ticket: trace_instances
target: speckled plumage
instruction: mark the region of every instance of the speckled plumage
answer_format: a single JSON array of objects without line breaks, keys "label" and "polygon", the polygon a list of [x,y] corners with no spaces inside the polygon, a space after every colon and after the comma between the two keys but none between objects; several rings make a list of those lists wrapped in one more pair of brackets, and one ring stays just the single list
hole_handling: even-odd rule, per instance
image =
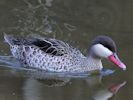
[{"label": "speckled plumage", "polygon": [[95,59],[91,57],[85,57],[80,51],[75,48],[74,48],[66,43],[63,42],[55,39],[45,38],[33,38],[27,39],[29,38],[22,39],[24,38],[18,39],[20,38],[14,38],[13,36],[9,35],[5,35],[4,37],[6,42],[10,45],[13,56],[20,60],[24,66],[29,67],[31,67],[41,69],[46,71],[63,72],[83,72],[102,69],[102,66],[101,59]]}]

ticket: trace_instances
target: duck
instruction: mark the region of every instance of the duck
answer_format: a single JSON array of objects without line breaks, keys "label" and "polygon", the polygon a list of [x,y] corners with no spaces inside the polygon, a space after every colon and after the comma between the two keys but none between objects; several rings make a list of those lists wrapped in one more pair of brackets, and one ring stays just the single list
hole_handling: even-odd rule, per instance
[{"label": "duck", "polygon": [[60,72],[89,72],[97,70],[100,71],[103,69],[102,60],[103,58],[107,59],[113,63],[118,67],[123,70],[126,70],[126,65],[118,58],[117,54],[116,45],[114,41],[109,36],[103,35],[98,35],[91,43],[88,50],[87,49],[87,54],[86,56],[81,53],[77,48],[75,48],[67,43],[64,42],[60,40],[51,38],[43,37],[31,37],[27,38],[21,37],[15,37],[12,35],[8,34],[4,34],[4,36],[5,42],[9,44],[11,52],[14,57],[19,60],[24,67],[40,69],[45,71]]}]

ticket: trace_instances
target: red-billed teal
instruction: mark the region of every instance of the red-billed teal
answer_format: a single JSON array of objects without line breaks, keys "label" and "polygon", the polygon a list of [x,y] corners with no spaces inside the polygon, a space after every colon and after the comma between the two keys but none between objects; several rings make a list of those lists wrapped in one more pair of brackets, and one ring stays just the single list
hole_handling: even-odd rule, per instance
[{"label": "red-billed teal", "polygon": [[89,49],[88,48],[88,52],[87,56],[84,56],[80,51],[66,43],[63,42],[59,40],[48,38],[16,38],[11,35],[6,35],[5,33],[4,37],[5,41],[10,45],[13,56],[18,59],[24,64],[28,67],[31,67],[41,69],[46,71],[63,72],[85,72],[97,70],[102,70],[103,66],[102,65],[101,59],[104,58],[106,58],[112,62],[120,68],[124,70],[126,69],[126,67],[119,59],[116,53],[116,47],[115,43],[110,37],[106,36],[97,36],[92,42]]}]

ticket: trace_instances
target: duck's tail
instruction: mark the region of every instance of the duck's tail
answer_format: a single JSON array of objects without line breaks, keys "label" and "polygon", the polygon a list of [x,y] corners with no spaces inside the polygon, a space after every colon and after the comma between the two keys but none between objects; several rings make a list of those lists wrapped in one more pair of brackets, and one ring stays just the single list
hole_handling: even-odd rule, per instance
[{"label": "duck's tail", "polygon": [[10,46],[11,44],[11,46],[15,44],[16,38],[13,37],[13,35],[5,34],[4,32],[4,36],[5,42],[7,42]]}]

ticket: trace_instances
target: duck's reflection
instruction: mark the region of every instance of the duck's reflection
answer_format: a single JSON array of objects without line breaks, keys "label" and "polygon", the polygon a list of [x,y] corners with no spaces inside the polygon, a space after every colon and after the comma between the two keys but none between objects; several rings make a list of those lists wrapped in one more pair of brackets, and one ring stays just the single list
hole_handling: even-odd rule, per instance
[{"label": "duck's reflection", "polygon": [[[124,82],[116,83],[111,83],[108,85],[103,85],[102,80],[101,82],[102,76],[92,76],[94,77],[83,78],[77,79],[79,78],[74,79],[66,78],[56,78],[56,79],[48,77],[45,79],[39,79],[28,78],[25,82],[24,86],[23,87],[23,92],[25,100],[39,100],[45,98],[51,100],[49,99],[60,100],[68,100],[72,99],[79,100],[110,100],[108,99],[115,97],[113,96],[117,94],[117,92],[126,84],[125,80]],[[112,84],[114,85],[109,85]]]},{"label": "duck's reflection", "polygon": [[115,96],[115,95],[120,89],[121,88],[126,84],[126,81],[119,83],[114,83],[113,85],[104,87],[100,87],[99,90],[97,87],[96,91],[93,92],[92,97],[94,100],[108,100],[113,97]]}]

